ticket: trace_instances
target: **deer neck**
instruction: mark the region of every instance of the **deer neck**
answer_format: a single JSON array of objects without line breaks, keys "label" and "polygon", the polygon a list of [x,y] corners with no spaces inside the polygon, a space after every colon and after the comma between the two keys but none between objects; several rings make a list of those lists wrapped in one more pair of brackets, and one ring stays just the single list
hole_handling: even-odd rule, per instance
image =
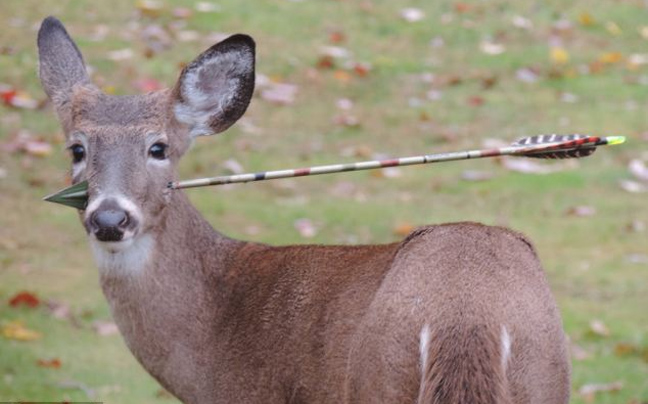
[{"label": "deer neck", "polygon": [[[128,250],[120,253],[122,257],[103,257],[104,252],[95,253],[100,269],[101,286],[110,305],[113,317],[130,349],[147,370],[165,385],[165,381],[180,378],[177,370],[183,368],[182,363],[193,363],[194,367],[204,361],[203,348],[213,344],[215,336],[225,312],[230,288],[225,281],[227,262],[235,251],[245,243],[228,238],[214,230],[190,203],[184,194],[179,191],[173,193],[160,228],[145,235]],[[172,368],[175,374],[169,377]]]}]

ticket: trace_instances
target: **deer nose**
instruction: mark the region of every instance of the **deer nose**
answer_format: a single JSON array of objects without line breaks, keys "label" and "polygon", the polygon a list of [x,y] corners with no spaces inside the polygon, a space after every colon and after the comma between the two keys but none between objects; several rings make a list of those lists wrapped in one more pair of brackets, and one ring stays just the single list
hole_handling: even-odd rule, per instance
[{"label": "deer nose", "polygon": [[98,240],[103,241],[120,241],[124,234],[125,229],[130,225],[130,215],[114,201],[106,200],[91,214],[90,221],[92,229]]}]

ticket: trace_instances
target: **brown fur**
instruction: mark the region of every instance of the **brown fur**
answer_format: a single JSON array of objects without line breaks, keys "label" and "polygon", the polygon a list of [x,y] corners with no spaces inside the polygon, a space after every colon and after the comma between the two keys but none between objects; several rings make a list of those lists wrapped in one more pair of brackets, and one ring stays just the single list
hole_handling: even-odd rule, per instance
[{"label": "brown fur", "polygon": [[[115,189],[137,203],[145,219],[136,237],[153,236],[154,249],[143,267],[126,275],[100,265],[101,285],[125,341],[140,363],[167,389],[185,403],[482,403],[568,403],[569,394],[569,367],[560,318],[541,267],[529,241],[513,231],[471,223],[450,224],[420,228],[400,243],[366,246],[271,246],[230,239],[211,228],[180,191],[164,191],[166,182],[175,178],[175,166],[190,142],[191,125],[174,118],[173,104],[190,104],[192,95],[176,88],[144,96],[116,97],[102,95],[77,68],[73,77],[56,78],[66,72],[53,68],[62,52],[52,53],[50,47],[67,49],[63,57],[80,57],[59,22],[50,18],[43,23],[39,39],[42,84],[53,98],[66,133],[83,132],[87,143],[87,165],[74,181],[88,180],[90,201],[106,189]],[[199,119],[197,125],[210,125],[214,132],[228,126],[246,109],[251,93],[247,87],[248,100],[237,97],[222,113]],[[155,132],[169,143],[170,167],[150,165],[146,159],[147,137]],[[506,327],[512,341],[510,360],[502,365],[501,327]],[[427,324],[431,332],[426,363],[420,364],[421,329]],[[197,60],[212,60],[230,49],[216,46]],[[249,48],[245,36],[227,46]],[[192,68],[200,70],[203,65],[195,61]],[[78,68],[78,60],[64,63]]]}]

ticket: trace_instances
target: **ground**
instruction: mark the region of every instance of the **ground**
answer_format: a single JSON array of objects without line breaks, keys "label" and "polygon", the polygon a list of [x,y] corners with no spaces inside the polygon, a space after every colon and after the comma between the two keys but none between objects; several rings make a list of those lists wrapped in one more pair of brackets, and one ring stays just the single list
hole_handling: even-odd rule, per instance
[{"label": "ground", "polygon": [[[73,209],[42,202],[40,198],[67,185],[69,157],[62,144],[63,135],[38,83],[35,41],[39,21],[51,14],[63,20],[84,54],[94,81],[109,93],[122,94],[144,92],[174,83],[181,67],[224,34],[244,32],[257,40],[259,89],[243,121],[222,135],[198,140],[181,165],[182,179],[236,172],[266,170],[477,148],[540,133],[579,133],[628,136],[626,145],[603,148],[583,161],[539,166],[529,160],[490,159],[189,190],[189,196],[212,224],[229,236],[270,243],[377,243],[397,240],[417,225],[468,220],[509,226],[531,237],[544,264],[571,342],[573,362],[573,403],[644,403],[648,401],[648,197],[647,185],[636,178],[648,156],[648,10],[644,1],[454,1],[235,1],[206,2],[158,0],[96,2],[72,0],[4,0],[0,6],[0,236],[0,400],[89,400],[125,403],[174,402],[135,361],[114,331],[82,227]],[[11,299],[24,290],[23,303]],[[633,162],[635,177],[627,168]]]}]

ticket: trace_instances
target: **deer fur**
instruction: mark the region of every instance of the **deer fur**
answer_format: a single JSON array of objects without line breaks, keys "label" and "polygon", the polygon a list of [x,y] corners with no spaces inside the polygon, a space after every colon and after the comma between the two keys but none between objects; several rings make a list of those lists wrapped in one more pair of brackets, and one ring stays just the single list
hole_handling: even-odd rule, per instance
[{"label": "deer fur", "polygon": [[217,133],[229,128],[246,110],[254,88],[254,41],[245,35],[236,35],[210,48],[184,69],[175,88],[136,96],[108,96],[91,83],[80,52],[57,19],[50,17],[44,20],[38,36],[41,84],[54,104],[74,157],[73,182],[88,180],[89,206],[78,213],[86,229],[99,270],[101,286],[126,344],[142,365],[160,384],[185,403],[548,403],[569,402],[569,365],[560,316],[534,249],[524,236],[508,229],[472,223],[446,224],[419,228],[401,242],[386,245],[342,246],[299,245],[278,247],[232,239],[215,230],[190,203],[182,191],[168,191],[165,184],[176,179],[176,165],[195,136]]}]

